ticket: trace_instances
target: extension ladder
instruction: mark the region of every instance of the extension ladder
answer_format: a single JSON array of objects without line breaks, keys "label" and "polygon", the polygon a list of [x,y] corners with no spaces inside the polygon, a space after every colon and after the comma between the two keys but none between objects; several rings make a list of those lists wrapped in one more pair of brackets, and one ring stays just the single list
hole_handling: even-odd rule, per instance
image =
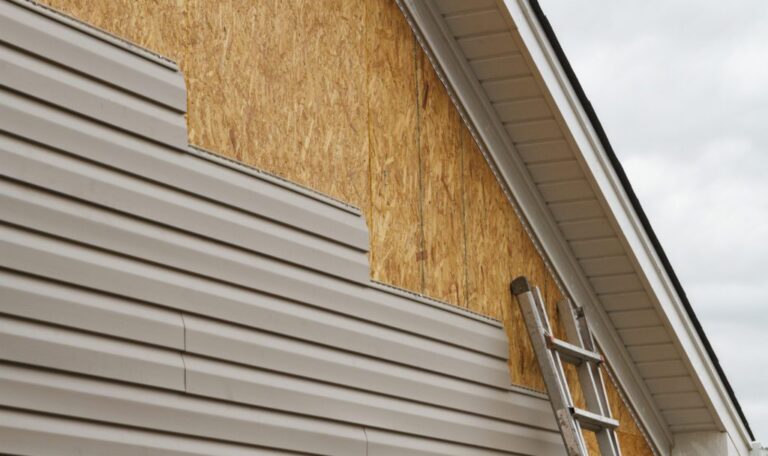
[{"label": "extension ladder", "polygon": [[[612,418],[599,365],[603,362],[603,357],[597,352],[593,337],[582,308],[573,304],[567,299],[561,300],[558,305],[568,341],[557,339],[553,335],[539,289],[532,288],[525,277],[519,277],[511,283],[511,291],[519,303],[532,345],[547,389],[551,404],[569,456],[589,456],[582,429],[592,431],[596,434],[601,456],[621,456],[615,429],[619,426],[618,421]],[[580,383],[587,406],[586,410],[575,407],[567,383],[563,367],[563,361],[577,366]]]}]

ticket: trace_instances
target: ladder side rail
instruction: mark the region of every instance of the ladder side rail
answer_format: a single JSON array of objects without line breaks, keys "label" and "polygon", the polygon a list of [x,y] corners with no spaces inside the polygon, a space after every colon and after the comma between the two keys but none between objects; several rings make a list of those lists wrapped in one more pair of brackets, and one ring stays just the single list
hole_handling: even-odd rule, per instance
[{"label": "ladder side rail", "polygon": [[[592,376],[595,383],[595,388],[598,392],[598,396],[601,402],[601,408],[605,411],[601,414],[612,419],[612,414],[602,373],[598,365],[590,363],[589,368],[592,372]],[[611,455],[620,456],[621,454],[618,438],[614,429],[606,429],[597,435],[600,444],[601,452]],[[585,313],[580,307],[577,312],[578,316],[578,326],[581,330],[585,346],[589,350],[597,352],[597,347],[595,342]]]},{"label": "ladder side rail", "polygon": [[[554,362],[558,388],[565,399],[563,409],[571,410],[574,406],[573,399],[567,385],[567,378],[566,378],[561,354],[550,346],[547,341],[547,335],[552,336],[552,330],[547,315],[539,288],[535,288],[531,290],[533,297],[533,301],[537,311],[543,332],[539,331],[544,337],[545,342],[544,346],[546,350],[540,353],[551,356]],[[579,422],[574,424],[579,428],[579,432],[581,431]]]},{"label": "ladder side rail", "polygon": [[[596,388],[598,392],[598,396],[601,401],[602,415],[609,417],[613,417],[607,397],[607,393],[602,375],[602,373],[597,365],[593,365],[589,367],[592,370]],[[598,352],[590,327],[583,309],[579,308],[577,314],[579,315],[577,323],[583,337],[585,348],[591,351]]]},{"label": "ladder side rail", "polygon": [[[583,362],[577,366],[578,376],[585,401],[587,411],[610,418],[611,414],[607,403],[605,391],[598,364],[590,362]],[[570,299],[564,298],[557,303],[568,342],[591,351],[596,349],[582,312],[575,312]],[[603,428],[594,430],[600,450],[603,455],[618,456],[618,447],[615,443],[615,434],[612,429]]]},{"label": "ladder side rail", "polygon": [[540,297],[538,290],[533,290],[525,277],[519,277],[511,283],[511,291],[518,301],[531,343],[534,351],[546,386],[550,402],[567,451],[569,456],[589,456],[581,432],[581,428],[571,414],[572,401],[563,376],[562,363],[558,354],[546,346],[545,332],[550,328]]},{"label": "ladder side rail", "polygon": [[[583,362],[577,366],[579,378],[588,411],[601,415],[610,417],[610,409],[605,409],[606,404],[603,400],[605,393],[604,389],[599,388],[601,382],[595,377],[595,371],[599,372],[599,368],[596,364]],[[591,338],[591,333],[582,331],[585,329],[583,321],[578,321],[570,300],[566,298],[560,301],[558,304],[562,322],[566,332],[568,342],[591,351],[595,350],[594,343],[590,343],[586,340]]]}]

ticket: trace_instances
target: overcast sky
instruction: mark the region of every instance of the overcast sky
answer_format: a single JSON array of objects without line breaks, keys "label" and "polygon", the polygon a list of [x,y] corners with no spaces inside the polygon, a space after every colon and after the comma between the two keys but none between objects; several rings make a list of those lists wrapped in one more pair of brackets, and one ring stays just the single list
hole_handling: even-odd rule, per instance
[{"label": "overcast sky", "polygon": [[768,445],[768,4],[763,0],[730,2],[694,0],[611,1],[540,0],[635,189],[695,309],[758,439]]}]

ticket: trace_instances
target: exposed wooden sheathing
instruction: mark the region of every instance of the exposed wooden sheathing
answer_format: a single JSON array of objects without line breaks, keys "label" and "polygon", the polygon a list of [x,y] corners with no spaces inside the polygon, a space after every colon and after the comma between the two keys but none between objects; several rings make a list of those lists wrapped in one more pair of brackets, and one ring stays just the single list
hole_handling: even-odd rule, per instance
[{"label": "exposed wooden sheathing", "polygon": [[418,111],[419,115],[418,123],[421,169],[424,242],[423,246],[424,280],[421,292],[438,299],[458,305],[465,304],[466,268],[463,210],[462,139],[463,124],[451,100],[429,61],[423,52],[419,52],[417,58],[419,73]]},{"label": "exposed wooden sheathing", "polygon": [[341,0],[325,1],[320,8],[314,0],[285,2],[273,1],[247,2],[236,0],[221,1],[187,0],[190,37],[184,71],[188,74],[190,141],[203,147],[229,154],[249,164],[278,173],[292,180],[345,200],[364,209],[368,207],[368,151],[366,91],[365,3]]},{"label": "exposed wooden sheathing", "polygon": [[[46,0],[47,4],[176,60],[184,72],[189,93],[188,124],[192,143],[274,173],[356,205],[365,212],[371,238],[370,262],[372,278],[428,295],[503,320],[510,340],[510,370],[512,383],[540,391],[544,388],[520,313],[507,288],[512,278],[523,274],[540,287],[558,333],[556,306],[561,295],[541,258],[396,5],[388,0],[209,1],[203,0]],[[649,447],[612,385],[608,385],[614,412],[621,422],[620,437],[626,455],[651,455]],[[582,399],[577,387],[572,388],[578,404]],[[574,371],[568,371],[572,386],[576,386]]]},{"label": "exposed wooden sheathing", "polygon": [[417,124],[418,108],[414,101],[417,93],[417,67],[415,58],[418,48],[406,23],[393,2],[372,1],[366,3],[366,41],[368,90],[366,100],[368,112],[369,161],[370,165],[369,180],[371,205],[367,213],[371,244],[370,259],[372,278],[413,290],[421,290],[423,277],[422,246],[422,212],[420,182],[419,141]]}]

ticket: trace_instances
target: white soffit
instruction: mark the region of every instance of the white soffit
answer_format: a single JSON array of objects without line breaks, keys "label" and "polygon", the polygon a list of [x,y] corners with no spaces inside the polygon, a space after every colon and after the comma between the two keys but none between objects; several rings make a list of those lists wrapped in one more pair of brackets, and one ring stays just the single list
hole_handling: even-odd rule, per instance
[{"label": "white soffit", "polygon": [[537,18],[526,0],[400,0],[402,8],[436,66],[505,190],[515,202],[567,292],[585,306],[595,324],[596,335],[611,364],[614,373],[659,452],[668,454],[673,433],[706,430],[727,431],[740,445],[740,453],[747,454],[750,437],[722,381],[626,193]]}]

